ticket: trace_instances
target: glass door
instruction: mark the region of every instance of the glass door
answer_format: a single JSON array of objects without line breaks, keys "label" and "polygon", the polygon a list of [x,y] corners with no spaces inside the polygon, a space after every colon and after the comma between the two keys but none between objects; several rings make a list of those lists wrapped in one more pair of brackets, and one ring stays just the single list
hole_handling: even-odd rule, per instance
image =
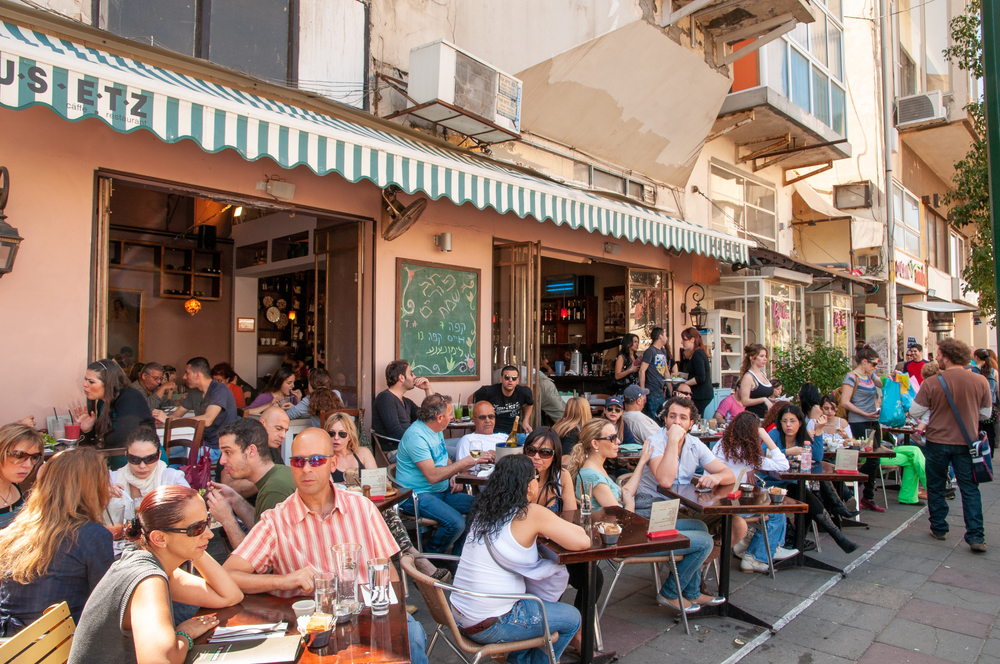
[{"label": "glass door", "polygon": [[[493,307],[492,335],[493,343],[492,368],[494,372],[507,365],[520,367],[521,383],[531,387],[535,400],[539,399],[536,371],[540,361],[541,322],[539,313],[540,309],[541,287],[540,243],[519,243],[495,246],[494,251]],[[540,409],[534,408],[532,426],[537,426]]]},{"label": "glass door", "polygon": [[315,236],[316,277],[314,295],[308,306],[307,335],[312,335],[312,341],[308,345],[313,352],[313,366],[325,365],[332,378],[332,389],[339,390],[346,407],[357,408],[359,403],[359,381],[361,373],[362,273],[362,223],[351,221],[316,229]]},{"label": "glass door", "polygon": [[673,347],[670,319],[672,292],[672,276],[669,272],[658,270],[645,270],[629,268],[628,283],[626,323],[630,332],[639,336],[641,349],[647,347],[651,339],[652,330],[657,326],[666,329],[668,354],[672,357]]}]

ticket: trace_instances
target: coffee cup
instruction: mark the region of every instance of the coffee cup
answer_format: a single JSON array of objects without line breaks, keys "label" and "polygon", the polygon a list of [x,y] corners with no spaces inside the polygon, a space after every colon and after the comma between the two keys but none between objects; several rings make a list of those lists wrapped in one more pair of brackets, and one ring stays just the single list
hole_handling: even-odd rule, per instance
[{"label": "coffee cup", "polygon": [[315,600],[304,600],[293,603],[292,607],[296,617],[310,616],[314,613],[316,605]]}]

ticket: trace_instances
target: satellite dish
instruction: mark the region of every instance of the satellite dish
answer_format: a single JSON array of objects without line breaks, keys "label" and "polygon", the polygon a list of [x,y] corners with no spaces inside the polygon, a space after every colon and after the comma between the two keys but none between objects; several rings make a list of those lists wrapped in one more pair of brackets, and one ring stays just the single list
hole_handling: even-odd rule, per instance
[{"label": "satellite dish", "polygon": [[971,306],[958,303],[942,301],[917,301],[919,302],[904,303],[902,307],[918,310],[936,313],[953,313],[977,311],[978,307]]},{"label": "satellite dish", "polygon": [[419,198],[408,206],[402,206],[396,199],[396,194],[400,191],[396,186],[391,186],[382,191],[382,235],[384,240],[391,241],[403,235],[418,219],[425,209],[428,203],[427,198]]}]

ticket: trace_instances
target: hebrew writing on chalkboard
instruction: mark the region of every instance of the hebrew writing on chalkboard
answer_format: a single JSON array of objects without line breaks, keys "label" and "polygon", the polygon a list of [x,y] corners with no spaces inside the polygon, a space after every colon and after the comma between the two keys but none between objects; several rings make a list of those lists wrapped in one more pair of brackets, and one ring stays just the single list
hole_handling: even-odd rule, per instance
[{"label": "hebrew writing on chalkboard", "polygon": [[479,289],[480,270],[472,268],[466,269],[450,266],[397,259],[398,288],[397,293],[397,357],[408,361],[415,375],[447,380],[471,380],[479,378],[478,359]]}]

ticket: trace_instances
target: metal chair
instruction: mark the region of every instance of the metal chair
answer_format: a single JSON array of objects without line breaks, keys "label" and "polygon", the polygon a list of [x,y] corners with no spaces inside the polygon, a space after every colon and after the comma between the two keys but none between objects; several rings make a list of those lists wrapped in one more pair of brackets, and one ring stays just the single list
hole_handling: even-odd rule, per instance
[{"label": "metal chair", "polygon": [[0,645],[0,662],[11,664],[65,664],[68,660],[70,650],[75,629],[75,624],[65,601],[47,608],[43,616]]},{"label": "metal chair", "polygon": [[376,434],[373,430],[369,432],[372,445],[372,451],[378,467],[388,467],[390,463],[389,457],[385,452],[383,448],[383,441],[395,443],[394,447],[398,449],[399,440]]},{"label": "metal chair", "polygon": [[[414,513],[410,514],[403,512],[398,503],[393,509],[402,521],[413,523],[417,539],[417,550],[422,553],[424,552],[422,540],[423,539],[422,530],[425,528],[436,528],[439,524],[436,520],[420,517],[419,504],[419,495],[415,491],[412,495],[412,500],[414,508]],[[395,478],[396,464],[395,463],[387,465],[387,478],[398,490],[404,490],[408,488],[397,482]]]},{"label": "metal chair", "polygon": [[[551,664],[557,664],[553,643],[559,638],[559,634],[550,632],[544,602],[536,596],[528,594],[488,594],[469,591],[436,580],[420,572],[414,564],[414,556],[404,555],[401,559],[401,565],[406,574],[413,579],[423,598],[432,617],[438,625],[426,650],[428,660],[439,637],[464,661],[471,664],[477,664],[484,658],[532,648],[545,648]],[[455,620],[445,591],[477,598],[534,601],[541,605],[544,636],[524,640],[489,644],[477,644],[462,633]],[[459,562],[460,557],[441,554],[419,554],[425,559]],[[475,654],[471,662],[465,653]]]},{"label": "metal chair", "polygon": [[[608,561],[615,570],[615,574],[596,617],[600,621],[612,595],[615,587],[622,573],[627,565],[642,564],[648,564],[652,565],[655,586],[654,592],[659,593],[662,586],[659,570],[659,564],[669,564],[675,583],[677,593],[679,598],[683,598],[682,591],[676,566],[677,558],[683,559],[683,556],[675,556],[672,550],[660,555],[636,556],[618,559],[612,559]],[[679,611],[687,634],[690,635],[690,630],[687,618],[687,614],[683,611]]]},{"label": "metal chair", "polygon": [[[742,517],[747,524],[758,524],[762,532],[765,544],[769,571],[771,578],[775,579],[775,572],[767,528],[767,522],[770,515],[764,514],[759,514],[752,516],[746,516]],[[778,515],[783,517],[783,515]]]}]

